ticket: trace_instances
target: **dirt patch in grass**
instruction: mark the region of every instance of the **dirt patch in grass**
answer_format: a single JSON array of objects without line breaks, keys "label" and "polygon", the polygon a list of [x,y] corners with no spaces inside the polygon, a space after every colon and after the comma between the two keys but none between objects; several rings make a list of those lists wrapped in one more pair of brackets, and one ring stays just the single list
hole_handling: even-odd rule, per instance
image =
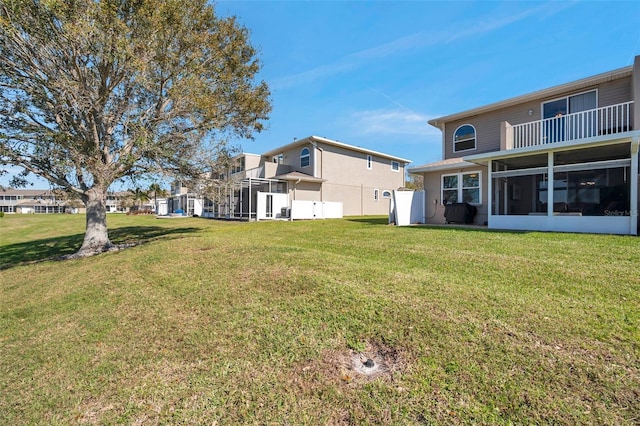
[{"label": "dirt patch in grass", "polygon": [[[287,388],[296,394],[300,400],[304,400],[308,402],[324,400],[322,424],[341,425],[371,423],[385,424],[393,423],[394,416],[390,411],[389,406],[397,395],[403,392],[401,375],[409,365],[409,358],[403,350],[372,340],[365,343],[362,350],[355,350],[346,346],[324,350],[315,358],[306,362],[301,362],[294,366]],[[373,394],[383,399],[389,398],[388,403],[382,403],[380,407],[370,402]]]},{"label": "dirt patch in grass", "polygon": [[293,381],[302,388],[309,386],[313,382],[328,382],[357,387],[374,380],[380,380],[386,382],[393,382],[396,376],[402,372],[407,366],[406,358],[400,350],[374,341],[368,341],[363,351],[358,351],[349,348],[328,350],[323,352],[318,359],[297,366]]}]

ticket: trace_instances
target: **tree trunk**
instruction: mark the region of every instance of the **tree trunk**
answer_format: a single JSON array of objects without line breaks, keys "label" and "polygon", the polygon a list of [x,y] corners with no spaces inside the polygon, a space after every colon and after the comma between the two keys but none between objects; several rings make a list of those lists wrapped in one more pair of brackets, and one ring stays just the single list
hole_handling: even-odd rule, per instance
[{"label": "tree trunk", "polygon": [[88,256],[100,253],[111,249],[113,246],[109,240],[106,217],[106,204],[107,190],[93,187],[82,196],[86,209],[86,227],[84,239],[82,246],[76,255],[83,256]]}]

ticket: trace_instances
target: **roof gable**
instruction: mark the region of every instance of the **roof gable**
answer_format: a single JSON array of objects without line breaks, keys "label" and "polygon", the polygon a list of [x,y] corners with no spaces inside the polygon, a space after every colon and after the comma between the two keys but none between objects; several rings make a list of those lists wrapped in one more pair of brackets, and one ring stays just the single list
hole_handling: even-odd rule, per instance
[{"label": "roof gable", "polygon": [[264,153],[263,156],[268,157],[275,156],[285,151],[291,150],[304,145],[308,144],[321,143],[338,147],[352,151],[371,155],[396,161],[407,164],[412,162],[410,160],[371,150],[364,148],[317,136],[309,136],[286,145],[276,148]]},{"label": "roof gable", "polygon": [[526,94],[465,111],[430,120],[428,123],[435,127],[442,129],[442,125],[448,122],[458,120],[512,106],[539,99],[543,99],[560,95],[564,93],[584,89],[600,84],[624,78],[632,75],[633,66],[629,66],[582,79]]}]

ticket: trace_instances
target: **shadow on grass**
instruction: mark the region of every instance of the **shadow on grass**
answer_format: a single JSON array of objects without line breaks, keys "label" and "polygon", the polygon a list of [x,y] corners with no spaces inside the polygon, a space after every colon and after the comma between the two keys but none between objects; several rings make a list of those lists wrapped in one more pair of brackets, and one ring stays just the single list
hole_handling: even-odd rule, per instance
[{"label": "shadow on grass", "polygon": [[405,227],[410,229],[433,230],[454,230],[479,233],[490,233],[513,234],[525,234],[533,231],[521,230],[497,229],[491,229],[486,226],[458,224],[454,224],[418,224]]},{"label": "shadow on grass", "polygon": [[[423,230],[455,230],[482,233],[497,233],[520,234],[524,234],[532,231],[518,230],[490,229],[486,226],[476,225],[469,225],[457,223],[451,223],[449,224],[417,224],[401,227],[406,229]],[[391,226],[388,222],[388,217],[373,216],[371,217],[346,217],[345,219],[349,221],[359,223],[371,225],[378,225]]]},{"label": "shadow on grass", "polygon": [[353,222],[366,224],[371,225],[389,225],[389,220],[387,216],[374,216],[368,217],[345,217],[346,220]]},{"label": "shadow on grass", "polygon": [[[0,270],[8,269],[16,266],[55,259],[77,252],[82,245],[84,234],[76,234],[67,236],[43,239],[4,246],[0,246]],[[109,238],[113,244],[118,245],[131,243],[144,244],[157,239],[189,233],[198,232],[199,228],[188,227],[182,228],[168,228],[153,226],[134,226],[109,229]]]}]

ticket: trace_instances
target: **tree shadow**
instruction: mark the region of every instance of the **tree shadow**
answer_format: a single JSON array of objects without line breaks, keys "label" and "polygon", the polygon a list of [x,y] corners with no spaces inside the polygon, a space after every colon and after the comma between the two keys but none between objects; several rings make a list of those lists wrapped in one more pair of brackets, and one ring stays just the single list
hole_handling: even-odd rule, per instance
[{"label": "tree shadow", "polygon": [[[65,256],[77,252],[82,245],[84,233],[59,237],[49,238],[3,246],[0,246],[0,270],[5,270],[17,266],[51,260],[57,260]],[[116,245],[133,244],[138,245],[147,243],[158,239],[171,237],[176,239],[178,235],[196,232],[201,229],[195,227],[169,228],[154,226],[132,226],[112,229],[109,230],[109,237],[112,243]]]}]

